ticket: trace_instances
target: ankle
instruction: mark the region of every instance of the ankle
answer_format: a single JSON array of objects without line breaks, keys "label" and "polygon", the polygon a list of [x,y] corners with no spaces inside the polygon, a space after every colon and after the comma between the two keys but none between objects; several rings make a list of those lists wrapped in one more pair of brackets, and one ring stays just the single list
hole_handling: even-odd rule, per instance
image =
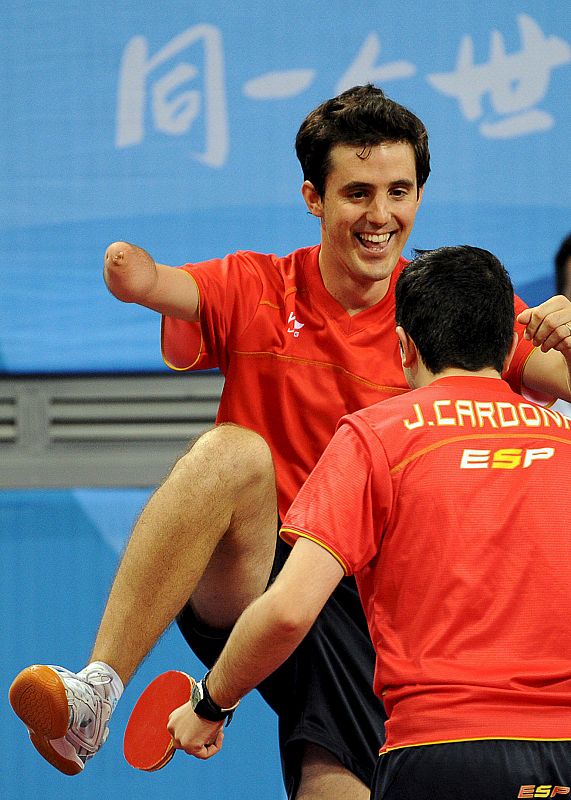
[{"label": "ankle", "polygon": [[113,710],[115,708],[124,690],[124,686],[120,677],[112,667],[104,662],[100,661],[95,661],[90,663],[83,669],[77,673],[79,677],[88,682],[98,694],[111,702]]}]

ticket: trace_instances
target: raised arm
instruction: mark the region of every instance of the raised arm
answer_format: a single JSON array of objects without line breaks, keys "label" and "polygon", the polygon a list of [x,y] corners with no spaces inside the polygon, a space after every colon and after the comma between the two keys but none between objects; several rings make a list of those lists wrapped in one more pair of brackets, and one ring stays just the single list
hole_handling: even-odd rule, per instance
[{"label": "raised arm", "polygon": [[527,388],[566,400],[571,402],[571,302],[564,296],[558,295],[535,307],[526,309],[518,315],[518,321],[526,326],[525,337],[533,341],[537,349],[528,360],[524,368],[523,381]]},{"label": "raised arm", "polygon": [[104,278],[109,291],[119,300],[129,303],[136,303],[165,315],[194,322],[199,319],[199,297],[197,285],[191,276],[183,270],[155,262],[148,252],[137,246],[124,242],[115,242],[106,249],[104,264]]}]

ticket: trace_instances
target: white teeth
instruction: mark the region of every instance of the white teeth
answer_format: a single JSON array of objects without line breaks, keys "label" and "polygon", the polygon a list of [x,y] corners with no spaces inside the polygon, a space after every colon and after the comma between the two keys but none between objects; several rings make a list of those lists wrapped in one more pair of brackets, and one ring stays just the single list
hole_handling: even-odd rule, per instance
[{"label": "white teeth", "polygon": [[359,234],[360,238],[366,241],[377,244],[386,243],[390,237],[390,233],[380,234],[374,234],[362,233]]}]

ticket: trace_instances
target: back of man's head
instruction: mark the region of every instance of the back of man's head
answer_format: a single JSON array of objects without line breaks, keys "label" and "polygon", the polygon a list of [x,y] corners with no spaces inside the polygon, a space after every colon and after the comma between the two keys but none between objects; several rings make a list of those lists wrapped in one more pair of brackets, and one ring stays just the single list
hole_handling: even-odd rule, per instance
[{"label": "back of man's head", "polygon": [[449,367],[473,371],[491,367],[501,373],[513,339],[514,321],[514,293],[509,275],[498,259],[486,250],[466,245],[421,252],[401,273],[396,286],[396,324],[402,326],[415,343],[426,367],[435,374]]},{"label": "back of man's head", "polygon": [[355,146],[365,153],[370,148],[385,142],[408,142],[415,152],[417,185],[418,191],[425,184],[430,171],[430,160],[427,131],[423,123],[409,110],[387,97],[382,90],[370,84],[356,86],[323,103],[311,112],[302,123],[296,138],[296,152],[302,168],[304,179],[310,181],[320,196],[324,196],[326,179],[330,168],[330,150],[336,145]]}]

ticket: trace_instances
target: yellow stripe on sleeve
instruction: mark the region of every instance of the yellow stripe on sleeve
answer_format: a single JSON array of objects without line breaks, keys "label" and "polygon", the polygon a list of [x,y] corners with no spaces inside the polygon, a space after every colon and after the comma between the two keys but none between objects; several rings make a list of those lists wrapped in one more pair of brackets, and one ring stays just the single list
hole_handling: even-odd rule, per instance
[{"label": "yellow stripe on sleeve", "polygon": [[[331,554],[341,566],[346,576],[350,574],[350,571],[346,563],[337,552],[320,540],[307,532],[296,528],[286,527],[282,527],[279,533],[280,537],[289,544],[295,543],[295,542],[299,537],[307,539],[317,544]],[[288,534],[293,534],[293,536],[289,536]]]}]

